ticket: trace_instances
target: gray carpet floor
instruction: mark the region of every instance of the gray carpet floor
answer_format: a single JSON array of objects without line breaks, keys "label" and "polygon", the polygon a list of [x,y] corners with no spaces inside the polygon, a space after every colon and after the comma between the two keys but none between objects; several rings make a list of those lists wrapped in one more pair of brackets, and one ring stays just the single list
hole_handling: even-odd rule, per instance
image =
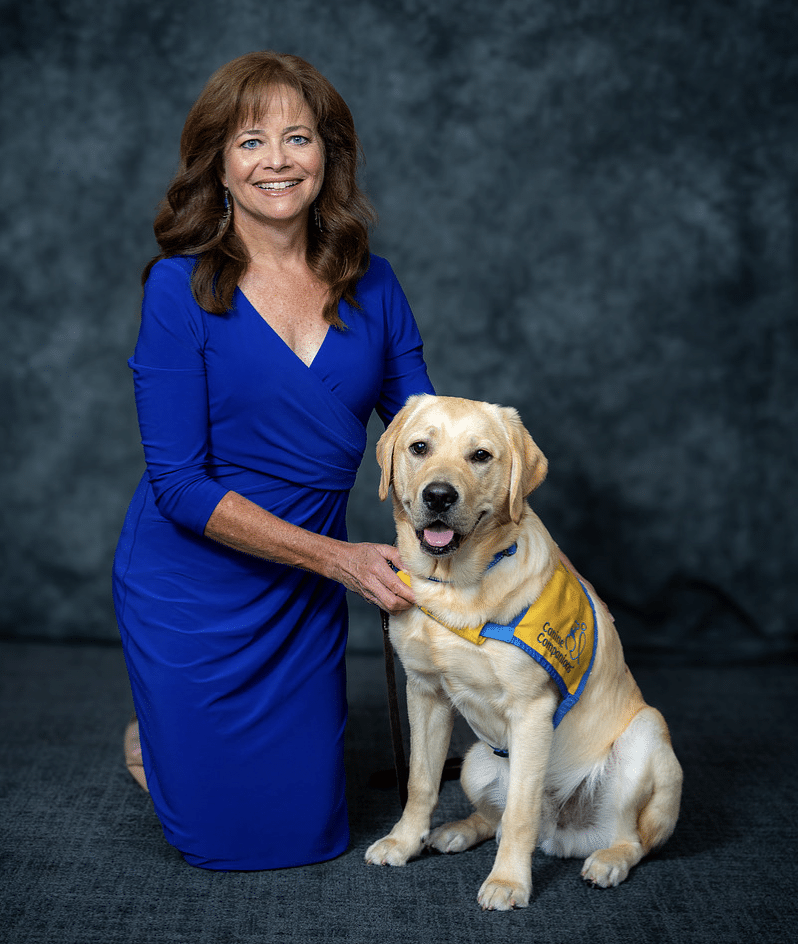
[{"label": "gray carpet floor", "polygon": [[[0,642],[0,854],[2,861],[0,939],[8,944],[261,944],[265,942],[417,942],[534,942],[538,944],[731,942],[739,944],[797,939],[796,822],[798,667],[640,667],[634,671],[648,700],[665,712],[686,775],[682,814],[676,833],[661,853],[639,865],[625,884],[608,892],[587,887],[579,878],[579,862],[535,855],[534,896],[530,907],[510,913],[482,913],[475,896],[496,851],[492,841],[458,856],[427,855],[398,870],[366,867],[362,856],[369,843],[389,829],[399,812],[395,790],[371,787],[370,774],[392,766],[381,655],[351,653],[347,760],[352,841],[347,853],[326,864],[261,873],[213,873],[190,868],[164,841],[147,796],[132,782],[121,761],[121,735],[131,706],[121,652],[117,647]],[[468,807],[457,782],[447,782],[442,789],[438,821],[465,813]],[[461,751],[469,739],[458,727],[453,750]]]}]

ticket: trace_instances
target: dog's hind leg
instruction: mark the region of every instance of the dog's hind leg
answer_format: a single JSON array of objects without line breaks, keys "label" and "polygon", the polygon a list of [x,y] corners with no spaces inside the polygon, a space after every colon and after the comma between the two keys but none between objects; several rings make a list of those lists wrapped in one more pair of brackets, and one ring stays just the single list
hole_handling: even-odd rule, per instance
[{"label": "dog's hind leg", "polygon": [[452,822],[432,830],[427,840],[427,845],[443,853],[460,852],[496,835],[506,801],[507,789],[508,762],[496,756],[486,744],[477,741],[469,751],[464,761],[461,773],[461,784],[466,794],[477,809],[466,819]]},{"label": "dog's hind leg", "polygon": [[598,831],[613,836],[610,847],[596,850],[586,859],[581,876],[588,882],[601,887],[614,887],[626,879],[632,867],[651,851],[664,843],[673,831],[678,815],[681,794],[682,770],[673,752],[667,727],[660,713],[655,709],[647,707],[639,712],[613,746],[611,757],[611,772],[602,787],[598,810]]}]

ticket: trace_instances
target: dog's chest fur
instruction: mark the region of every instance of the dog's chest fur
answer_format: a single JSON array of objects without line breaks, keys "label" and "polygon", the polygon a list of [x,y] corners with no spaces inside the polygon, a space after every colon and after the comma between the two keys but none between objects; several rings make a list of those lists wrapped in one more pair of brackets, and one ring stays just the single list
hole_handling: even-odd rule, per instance
[{"label": "dog's chest fur", "polygon": [[477,737],[496,748],[506,747],[509,721],[508,712],[512,705],[514,711],[545,696],[556,702],[556,687],[544,670],[517,648],[494,640],[488,640],[480,647],[459,637],[418,610],[414,609],[391,618],[391,639],[405,669],[409,684],[437,694],[443,693],[469,724]]}]

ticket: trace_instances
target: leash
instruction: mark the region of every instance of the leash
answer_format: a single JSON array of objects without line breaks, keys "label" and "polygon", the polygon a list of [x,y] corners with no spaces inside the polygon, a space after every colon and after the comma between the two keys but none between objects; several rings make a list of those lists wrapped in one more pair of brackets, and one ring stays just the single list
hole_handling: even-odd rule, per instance
[{"label": "leash", "polygon": [[[405,754],[395,670],[395,653],[389,635],[389,614],[380,608],[385,660],[386,683],[388,695],[389,713],[394,760],[394,772],[401,809],[405,808],[408,796],[408,768]],[[445,760],[441,777],[441,787],[445,781],[459,780],[462,764],[462,757],[450,757]],[[372,777],[372,782],[385,782],[384,774],[380,773]]]},{"label": "leash", "polygon": [[405,754],[396,681],[394,650],[389,635],[389,614],[384,610],[380,609],[388,696],[390,723],[397,786],[401,809],[405,807],[408,795],[407,791],[408,771]]}]

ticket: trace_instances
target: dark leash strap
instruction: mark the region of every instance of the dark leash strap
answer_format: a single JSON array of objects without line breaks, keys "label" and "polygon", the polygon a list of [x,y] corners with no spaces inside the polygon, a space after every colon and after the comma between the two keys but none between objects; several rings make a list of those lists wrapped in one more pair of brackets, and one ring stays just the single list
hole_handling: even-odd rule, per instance
[{"label": "dark leash strap", "polygon": [[395,670],[395,657],[393,647],[389,635],[389,614],[380,608],[385,660],[386,681],[387,685],[391,735],[397,786],[401,808],[404,809],[407,801],[407,791],[408,771],[405,754]]},{"label": "dark leash strap", "polygon": [[[408,796],[408,769],[405,754],[395,670],[395,655],[389,634],[389,616],[387,612],[380,609],[382,627],[391,734],[394,758],[394,771],[401,809],[405,808]],[[459,779],[462,762],[461,757],[450,757],[445,761],[440,784],[446,781]],[[372,776],[372,783],[386,785],[386,771]]]}]

